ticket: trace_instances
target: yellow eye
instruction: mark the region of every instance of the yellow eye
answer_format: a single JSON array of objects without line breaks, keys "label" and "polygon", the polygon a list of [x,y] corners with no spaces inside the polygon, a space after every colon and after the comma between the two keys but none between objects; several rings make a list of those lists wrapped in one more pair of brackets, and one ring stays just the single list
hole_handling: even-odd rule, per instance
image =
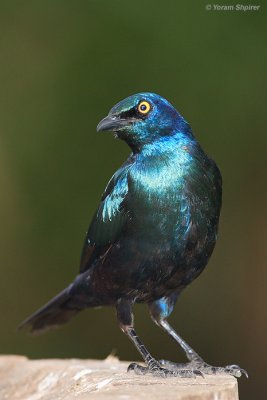
[{"label": "yellow eye", "polygon": [[138,111],[142,114],[144,115],[148,113],[151,109],[151,105],[146,101],[143,101],[139,103],[138,107]]}]

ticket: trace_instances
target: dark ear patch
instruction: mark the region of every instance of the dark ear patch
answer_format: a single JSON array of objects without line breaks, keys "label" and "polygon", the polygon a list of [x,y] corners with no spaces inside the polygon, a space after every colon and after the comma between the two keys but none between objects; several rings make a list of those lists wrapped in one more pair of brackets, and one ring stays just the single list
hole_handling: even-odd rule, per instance
[{"label": "dark ear patch", "polygon": [[121,113],[120,116],[121,119],[139,118],[139,114],[136,108],[137,107],[134,107],[130,109]]}]

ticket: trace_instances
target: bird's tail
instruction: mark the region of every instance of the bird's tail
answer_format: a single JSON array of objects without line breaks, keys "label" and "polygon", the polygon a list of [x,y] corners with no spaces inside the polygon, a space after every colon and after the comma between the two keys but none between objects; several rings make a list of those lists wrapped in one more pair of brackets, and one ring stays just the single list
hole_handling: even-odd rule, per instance
[{"label": "bird's tail", "polygon": [[25,320],[20,324],[18,328],[19,330],[24,329],[32,334],[40,334],[50,329],[66,323],[80,311],[88,306],[80,302],[73,296],[72,292],[73,284],[71,284],[46,304]]}]

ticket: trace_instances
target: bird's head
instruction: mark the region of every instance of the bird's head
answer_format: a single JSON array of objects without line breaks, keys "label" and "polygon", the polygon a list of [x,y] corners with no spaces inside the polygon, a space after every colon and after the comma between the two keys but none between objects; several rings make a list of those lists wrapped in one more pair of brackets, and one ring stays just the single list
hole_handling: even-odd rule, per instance
[{"label": "bird's head", "polygon": [[189,125],[184,119],[168,101],[157,94],[149,93],[138,93],[127,98],[121,101],[111,109],[107,117],[100,121],[97,127],[97,131],[111,131],[115,133],[117,137],[127,142],[134,152],[139,150],[146,144],[152,143],[161,138],[171,136],[179,133],[192,135]]}]

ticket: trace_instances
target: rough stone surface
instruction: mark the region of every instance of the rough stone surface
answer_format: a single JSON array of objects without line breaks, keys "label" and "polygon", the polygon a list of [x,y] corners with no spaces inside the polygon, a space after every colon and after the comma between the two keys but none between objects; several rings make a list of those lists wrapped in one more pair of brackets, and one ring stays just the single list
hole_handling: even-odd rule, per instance
[{"label": "rough stone surface", "polygon": [[0,399],[25,400],[68,400],[72,399],[83,400],[101,400],[107,399],[130,400],[134,399],[199,400],[238,400],[238,391],[236,379],[227,375],[198,377],[193,379],[183,378],[173,378],[163,379],[147,376],[137,376],[133,373],[126,373],[128,363],[119,361],[114,357],[108,357],[105,361],[73,359],[64,359],[30,360],[22,356],[0,356]]}]

